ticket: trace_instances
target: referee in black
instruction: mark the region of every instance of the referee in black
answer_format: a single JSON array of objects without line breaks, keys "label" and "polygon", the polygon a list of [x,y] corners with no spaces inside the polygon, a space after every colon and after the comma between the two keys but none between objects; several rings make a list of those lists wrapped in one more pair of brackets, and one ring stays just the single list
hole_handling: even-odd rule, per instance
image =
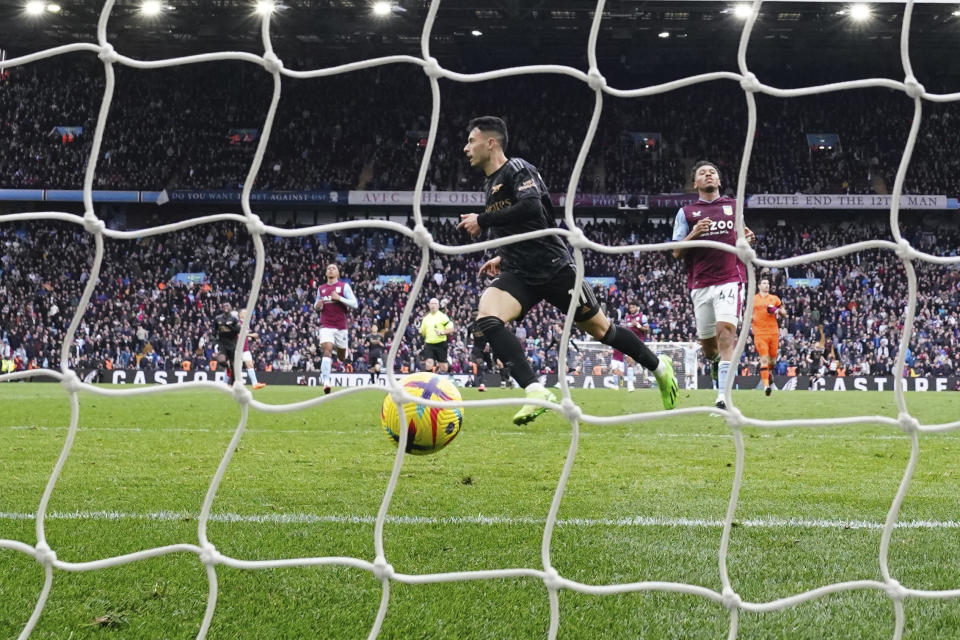
[{"label": "referee in black", "polygon": [[[481,296],[475,329],[489,342],[496,357],[507,367],[528,398],[552,402],[556,397],[539,382],[518,339],[504,324],[522,317],[543,299],[566,313],[574,290],[576,274],[571,255],[559,236],[551,235],[498,247],[499,254],[482,265],[479,274],[494,277]],[[549,192],[535,167],[521,158],[508,158],[505,154],[508,141],[507,127],[503,119],[493,116],[472,118],[467,127],[468,136],[464,151],[473,167],[481,169],[486,176],[485,189],[486,203],[485,212],[463,214],[458,226],[475,237],[488,228],[496,238],[557,227]],[[584,282],[578,293],[579,302],[574,317],[577,326],[601,342],[625,353],[653,373],[660,387],[664,408],[671,409],[676,406],[677,384],[671,360],[668,356],[657,357],[630,329],[615,327],[604,315],[591,288]],[[542,407],[527,403],[514,415],[513,422],[518,425],[529,423],[547,410]]]}]

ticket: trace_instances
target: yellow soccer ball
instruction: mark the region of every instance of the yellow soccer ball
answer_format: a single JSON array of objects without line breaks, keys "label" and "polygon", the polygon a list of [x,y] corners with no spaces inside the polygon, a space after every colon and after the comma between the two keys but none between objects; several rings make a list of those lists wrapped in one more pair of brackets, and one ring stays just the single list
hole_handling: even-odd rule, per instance
[{"label": "yellow soccer ball", "polygon": [[[464,411],[462,407],[452,408],[441,408],[431,407],[413,402],[403,404],[403,421],[408,431],[406,452],[418,455],[426,455],[440,450],[452,441],[459,432],[462,425]],[[420,372],[403,377],[400,382],[405,391],[413,396],[436,401],[460,401],[462,397],[456,387],[448,377],[427,372]],[[402,425],[396,405],[388,394],[383,401],[381,411],[381,422],[386,433],[395,444],[399,443]]]}]

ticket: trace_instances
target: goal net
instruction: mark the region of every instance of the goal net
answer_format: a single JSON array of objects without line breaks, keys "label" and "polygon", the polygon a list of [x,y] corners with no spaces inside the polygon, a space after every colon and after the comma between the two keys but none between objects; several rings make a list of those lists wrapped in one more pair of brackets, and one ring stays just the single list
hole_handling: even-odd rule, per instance
[{"label": "goal net", "polygon": [[[619,386],[621,374],[625,373],[622,368],[614,363],[614,355],[612,347],[596,341],[571,341],[572,351],[578,356],[581,367],[573,367],[585,376],[600,374],[604,380],[603,386]],[[671,358],[680,388],[689,389],[697,389],[698,356],[701,346],[693,342],[648,342],[644,343],[658,356],[665,355]],[[657,384],[651,372],[638,365],[634,365],[636,375],[635,388],[651,388]],[[631,363],[623,363],[629,367]]]},{"label": "goal net", "polygon": [[[400,234],[415,242],[423,254],[396,332],[401,335],[410,323],[434,253],[449,255],[489,250],[505,242],[487,241],[461,247],[436,242],[426,227],[420,204],[441,114],[439,81],[474,82],[527,74],[560,74],[576,80],[592,90],[595,106],[568,183],[564,207],[564,227],[547,232],[562,237],[573,248],[579,281],[584,277],[584,250],[615,254],[707,246],[706,241],[608,246],[592,242],[576,224],[573,212],[576,192],[606,97],[639,98],[720,79],[738,83],[748,107],[748,125],[738,177],[735,226],[739,240],[736,246],[723,246],[748,265],[748,299],[755,295],[757,268],[781,268],[869,249],[896,252],[908,277],[909,303],[902,326],[895,375],[901,378],[917,305],[916,261],[960,265],[960,257],[938,257],[917,250],[900,234],[900,195],[922,117],[924,101],[960,101],[960,94],[928,94],[913,74],[909,54],[912,1],[906,3],[900,45],[903,79],[876,78],[784,90],[763,82],[748,68],[746,52],[762,3],[756,0],[743,25],[738,56],[738,72],[711,72],[657,85],[625,90],[608,85],[597,64],[597,37],[606,12],[604,0],[595,3],[586,54],[588,70],[559,65],[538,65],[505,68],[478,74],[464,74],[445,69],[431,53],[432,29],[442,2],[432,0],[423,26],[420,56],[397,55],[360,61],[339,67],[296,70],[287,67],[273,50],[269,14],[262,17],[262,54],[228,51],[150,61],[135,59],[114,48],[107,35],[115,0],[105,0],[94,42],[79,42],[5,60],[7,70],[53,56],[95,52],[103,63],[106,85],[83,181],[83,216],[56,211],[18,213],[0,216],[0,222],[55,220],[76,225],[92,238],[96,253],[78,307],[62,340],[61,369],[24,371],[0,375],[0,381],[21,380],[41,375],[57,379],[70,399],[71,411],[68,431],[35,513],[36,542],[0,538],[0,548],[30,557],[43,566],[43,585],[31,614],[23,621],[19,639],[31,638],[52,591],[67,572],[97,571],[174,553],[196,554],[208,578],[205,612],[198,624],[197,638],[205,638],[216,613],[221,569],[249,570],[330,565],[366,571],[380,582],[383,595],[367,636],[377,638],[391,604],[391,585],[530,578],[542,581],[549,609],[545,635],[552,640],[561,634],[561,591],[595,596],[644,592],[679,593],[725,609],[730,639],[738,637],[741,613],[760,613],[795,607],[805,602],[848,591],[867,591],[889,599],[895,613],[893,638],[902,638],[906,620],[904,601],[908,598],[945,599],[960,596],[958,589],[919,590],[901,584],[888,563],[890,541],[917,464],[920,434],[959,429],[960,420],[944,424],[922,424],[908,411],[901,386],[892,391],[898,415],[769,420],[743,415],[731,394],[734,376],[728,377],[724,392],[728,409],[723,413],[736,449],[734,478],[719,540],[718,567],[719,589],[678,582],[585,583],[561,574],[551,561],[557,518],[578,451],[581,420],[598,426],[715,413],[714,407],[681,407],[672,412],[602,416],[585,414],[577,405],[565,379],[561,379],[562,403],[543,403],[569,421],[570,443],[543,528],[541,566],[407,575],[393,570],[383,542],[387,518],[405,461],[406,430],[401,430],[400,444],[375,522],[372,557],[320,557],[250,560],[223,555],[207,533],[212,510],[226,470],[243,439],[251,409],[272,412],[294,411],[323,404],[338,394],[274,407],[257,401],[239,382],[229,389],[241,416],[209,484],[197,522],[196,538],[125,555],[82,562],[61,561],[46,537],[49,504],[74,443],[80,423],[79,392],[120,399],[145,393],[176,393],[174,387],[117,390],[86,384],[68,366],[70,350],[102,269],[105,238],[126,240],[169,233],[211,222],[230,221],[244,225],[251,237],[256,261],[245,317],[252,316],[264,276],[264,237],[305,235],[360,228]],[[728,570],[730,536],[735,522],[745,464],[743,428],[828,427],[862,422],[906,431],[911,443],[910,459],[888,511],[878,552],[880,576],[832,583],[771,601],[751,601],[741,596]],[[116,83],[114,68],[120,65],[140,70],[231,59],[261,67],[273,80],[273,94],[242,193],[239,212],[206,216],[138,231],[108,230],[93,206],[93,185]],[[270,139],[284,78],[319,78],[390,64],[418,65],[429,79],[433,106],[412,205],[414,228],[383,220],[348,221],[293,229],[266,225],[251,209],[251,191]],[[757,125],[755,93],[787,98],[865,87],[883,87],[901,92],[914,103],[915,114],[896,178],[889,212],[891,240],[874,240],[780,260],[759,258],[745,238],[743,212],[747,177]],[[386,369],[391,395],[397,404],[418,400],[403,392],[393,371],[400,341],[395,341],[388,352]],[[462,402],[473,411],[526,403],[522,397]],[[559,364],[564,369],[574,314],[572,305],[563,327]],[[664,346],[674,350],[689,387],[691,349]],[[178,387],[224,394],[226,386],[210,382],[190,382]],[[743,352],[748,332],[742,330],[734,352],[735,363]],[[421,401],[432,407],[452,406],[450,402]],[[749,327],[752,311],[748,305],[742,322]],[[247,320],[238,340],[242,344],[250,328]],[[241,370],[240,350],[233,369]]]}]

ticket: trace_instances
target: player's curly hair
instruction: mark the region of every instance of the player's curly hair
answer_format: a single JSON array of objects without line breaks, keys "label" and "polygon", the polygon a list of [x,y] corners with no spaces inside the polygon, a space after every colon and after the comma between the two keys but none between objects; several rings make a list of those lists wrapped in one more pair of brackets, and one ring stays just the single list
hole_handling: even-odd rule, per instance
[{"label": "player's curly hair", "polygon": [[471,131],[475,128],[479,129],[481,132],[494,133],[500,147],[505,153],[507,149],[508,139],[507,126],[505,122],[502,118],[494,116],[479,116],[470,120],[467,126],[467,132]]},{"label": "player's curly hair", "polygon": [[706,166],[711,166],[716,170],[718,178],[722,179],[722,175],[719,169],[716,164],[710,161],[706,160],[701,160],[694,165],[690,173],[690,178],[692,182],[695,182],[697,172],[701,167]]}]

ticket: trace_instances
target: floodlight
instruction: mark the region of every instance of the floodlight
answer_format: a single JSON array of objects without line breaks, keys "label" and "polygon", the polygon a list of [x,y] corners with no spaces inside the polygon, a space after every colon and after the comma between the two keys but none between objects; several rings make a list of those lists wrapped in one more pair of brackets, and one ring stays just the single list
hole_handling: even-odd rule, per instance
[{"label": "floodlight", "polygon": [[856,4],[850,7],[850,17],[855,21],[861,22],[869,19],[871,15],[871,11],[869,6],[865,4]]},{"label": "floodlight", "polygon": [[30,15],[39,15],[43,13],[45,6],[44,2],[37,0],[31,0],[25,4],[25,11]]},{"label": "floodlight", "polygon": [[392,3],[381,0],[380,1],[374,2],[372,6],[372,10],[373,14],[379,17],[383,17],[387,16],[391,13],[392,9]]},{"label": "floodlight", "polygon": [[663,31],[659,33],[658,32],[658,37],[661,38],[669,38],[670,36],[670,32],[668,31]]},{"label": "floodlight", "polygon": [[51,3],[46,6],[46,10],[51,13],[55,14],[60,12],[61,10],[61,6],[57,4],[53,3]]},{"label": "floodlight", "polygon": [[475,29],[471,31],[471,34],[476,37],[483,36],[482,31],[478,30],[479,29]]},{"label": "floodlight", "polygon": [[161,3],[157,0],[144,0],[140,7],[141,14],[145,16],[151,17],[159,15],[162,9]]},{"label": "floodlight", "polygon": [[260,15],[266,15],[274,12],[276,7],[274,2],[271,0],[257,0],[255,7],[255,12]]},{"label": "floodlight", "polygon": [[737,4],[734,8],[734,15],[739,18],[744,19],[748,18],[752,14],[752,9],[750,5],[746,4]]}]

